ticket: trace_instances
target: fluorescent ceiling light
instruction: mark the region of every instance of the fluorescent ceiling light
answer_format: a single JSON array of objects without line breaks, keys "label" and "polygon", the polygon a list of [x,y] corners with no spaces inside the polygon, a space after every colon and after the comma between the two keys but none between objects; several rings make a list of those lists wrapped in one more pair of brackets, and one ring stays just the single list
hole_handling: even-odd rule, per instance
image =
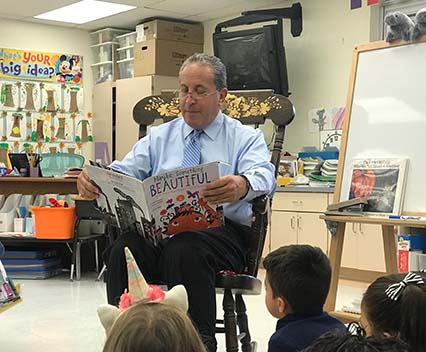
[{"label": "fluorescent ceiling light", "polygon": [[66,6],[35,16],[35,18],[70,23],[81,24],[89,22],[133,9],[137,7],[132,6],[108,2],[92,0],[84,0],[73,4]]}]

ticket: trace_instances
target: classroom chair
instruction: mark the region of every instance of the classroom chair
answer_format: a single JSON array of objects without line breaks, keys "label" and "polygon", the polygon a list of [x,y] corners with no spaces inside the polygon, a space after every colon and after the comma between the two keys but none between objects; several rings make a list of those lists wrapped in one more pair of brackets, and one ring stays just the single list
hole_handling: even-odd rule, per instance
[{"label": "classroom chair", "polygon": [[74,270],[76,274],[76,280],[80,280],[81,274],[81,246],[86,243],[94,243],[94,251],[96,271],[99,274],[99,241],[105,237],[109,243],[111,243],[109,227],[106,225],[104,233],[96,233],[80,234],[80,226],[83,220],[104,220],[104,215],[99,211],[95,200],[90,200],[78,199],[74,199],[76,210],[76,220],[74,230],[73,244],[70,276],[70,280],[73,281],[74,277]]},{"label": "classroom chair", "polygon": [[68,169],[74,167],[82,167],[85,159],[82,155],[69,153],[46,153],[41,155],[40,167],[41,173],[43,177],[56,176],[64,176],[67,170]]}]

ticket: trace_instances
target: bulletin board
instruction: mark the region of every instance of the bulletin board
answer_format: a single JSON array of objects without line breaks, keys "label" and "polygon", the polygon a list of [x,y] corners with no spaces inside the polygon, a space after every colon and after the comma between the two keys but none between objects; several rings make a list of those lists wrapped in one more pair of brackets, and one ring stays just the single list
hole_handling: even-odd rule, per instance
[{"label": "bulletin board", "polygon": [[405,193],[402,209],[402,214],[426,216],[426,96],[425,92],[426,72],[426,39],[422,37],[420,41],[413,43],[399,42],[390,44],[383,41],[357,46],[354,51],[350,78],[338,171],[334,198],[335,202],[347,200],[346,190],[351,186],[351,164],[353,159],[370,158],[408,158],[408,166]]},{"label": "bulletin board", "polygon": [[51,153],[61,152],[72,153],[81,153],[82,143],[92,142],[91,120],[92,114],[86,111],[84,105],[82,56],[63,53],[53,53],[7,48],[0,48],[0,161],[4,161],[7,152],[19,153],[24,152]]}]

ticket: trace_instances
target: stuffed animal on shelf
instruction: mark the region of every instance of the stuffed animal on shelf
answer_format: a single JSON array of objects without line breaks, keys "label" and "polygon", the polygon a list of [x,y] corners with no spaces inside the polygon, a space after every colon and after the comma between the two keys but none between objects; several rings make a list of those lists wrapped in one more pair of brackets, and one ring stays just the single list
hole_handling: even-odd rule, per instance
[{"label": "stuffed animal on shelf", "polygon": [[409,41],[411,36],[412,29],[414,28],[414,24],[412,20],[405,14],[401,12],[397,11],[398,12],[391,13],[386,16],[384,20],[388,26],[388,30],[386,38],[386,42],[391,42],[400,39],[407,41]]},{"label": "stuffed animal on shelf", "polygon": [[411,40],[417,40],[421,35],[426,34],[426,8],[422,8],[416,13],[415,20],[415,24],[413,28],[411,36]]},{"label": "stuffed animal on shelf", "polygon": [[97,310],[98,316],[107,334],[115,321],[121,313],[131,306],[131,305],[143,300],[159,301],[179,307],[185,311],[188,311],[188,299],[186,290],[183,285],[178,285],[166,292],[163,291],[160,286],[152,285],[148,285],[139,268],[130,250],[126,246],[125,251],[127,264],[128,276],[128,283],[129,289],[124,292],[120,299],[119,307],[106,304],[99,306]]}]

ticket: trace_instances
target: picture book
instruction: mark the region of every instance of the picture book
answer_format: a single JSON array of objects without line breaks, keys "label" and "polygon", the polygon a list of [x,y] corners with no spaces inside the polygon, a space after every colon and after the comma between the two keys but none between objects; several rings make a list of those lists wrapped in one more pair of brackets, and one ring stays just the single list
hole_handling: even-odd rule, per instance
[{"label": "picture book", "polygon": [[407,168],[407,159],[386,158],[380,159],[376,158],[374,159],[357,159],[353,160],[351,172],[351,184],[349,192],[349,199],[366,197],[368,203],[364,208],[364,212],[374,215],[389,215],[393,214],[398,215],[400,214],[402,207]]},{"label": "picture book", "polygon": [[14,284],[12,280],[9,278],[3,265],[0,259],[0,313],[8,309],[21,302],[22,300],[20,296],[20,286]]},{"label": "picture book", "polygon": [[213,162],[191,167],[174,170],[152,176],[142,181],[132,177],[107,169],[91,165],[86,166],[87,173],[100,190],[100,196],[97,200],[99,208],[105,213],[114,214],[121,231],[134,231],[143,236],[155,244],[164,237],[173,235],[186,231],[210,228],[223,225],[224,218],[222,206],[213,205],[205,201],[200,192],[203,187],[220,176],[221,162]]}]

